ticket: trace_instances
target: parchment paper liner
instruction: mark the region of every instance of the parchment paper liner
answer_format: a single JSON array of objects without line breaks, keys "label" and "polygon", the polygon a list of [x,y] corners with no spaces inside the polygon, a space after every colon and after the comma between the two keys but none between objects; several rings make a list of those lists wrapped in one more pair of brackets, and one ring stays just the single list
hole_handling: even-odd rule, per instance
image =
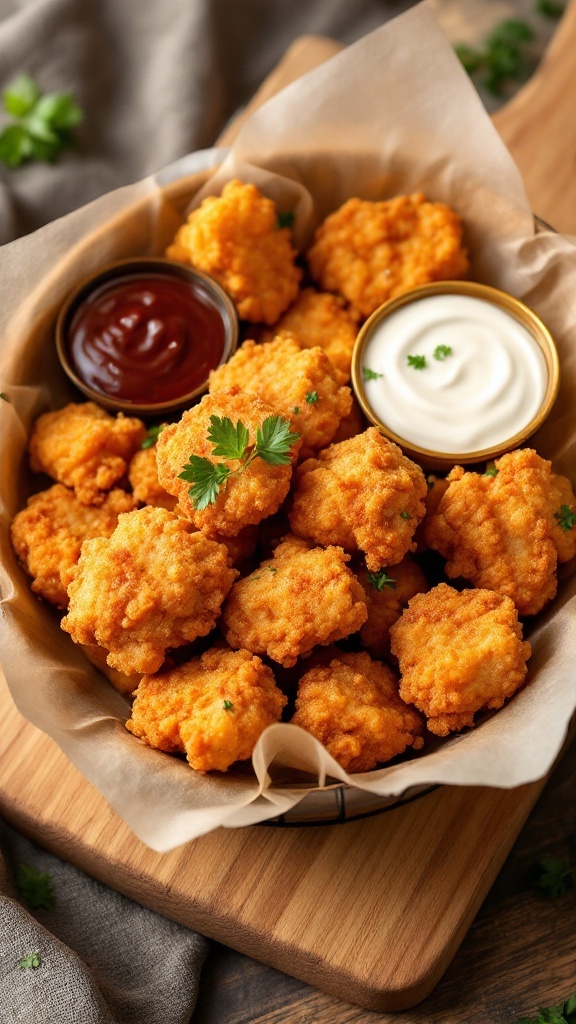
[{"label": "parchment paper liner", "polygon": [[295,773],[293,786],[271,785],[268,769],[272,761],[311,773],[322,787],[328,776],[388,798],[419,784],[485,785],[512,788],[543,776],[556,758],[576,703],[575,577],[572,564],[562,568],[558,595],[551,607],[527,627],[533,648],[528,685],[503,709],[474,731],[454,737],[410,761],[362,775],[348,776],[313,738],[296,727],[280,723],[266,731],[255,749],[252,771],[201,776],[181,761],[143,746],[123,728],[128,706],[59,628],[55,611],[35,598],[9,544],[9,522],[31,492],[48,485],[25,470],[25,443],[34,416],[79,397],[71,392],[57,364],[52,338],[55,313],[66,292],[82,277],[114,258],[161,251],[178,226],[183,208],[235,176],[257,183],[284,208],[296,208],[295,235],[304,245],[318,220],[352,194],[371,199],[421,189],[431,198],[448,202],[464,215],[474,278],[510,291],[538,311],[556,338],[562,366],[561,392],[553,414],[534,440],[534,447],[573,480],[576,476],[574,413],[576,398],[576,252],[570,240],[551,233],[534,235],[533,220],[517,170],[426,4],[407,12],[292,85],[259,110],[244,127],[229,155],[216,151],[193,154],[151,178],[111,194],[7,247],[0,252],[0,390],[7,393],[11,403],[0,401],[0,653],[9,688],[21,713],[50,735],[142,840],[162,852],[219,826],[235,827],[271,818],[295,805],[308,792]]}]

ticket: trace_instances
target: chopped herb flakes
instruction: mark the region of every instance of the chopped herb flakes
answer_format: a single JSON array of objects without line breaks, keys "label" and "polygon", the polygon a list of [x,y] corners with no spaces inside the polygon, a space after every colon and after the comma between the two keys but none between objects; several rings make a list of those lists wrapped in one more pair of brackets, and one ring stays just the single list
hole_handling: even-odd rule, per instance
[{"label": "chopped herb flakes", "polygon": [[567,531],[573,528],[576,524],[576,510],[572,510],[569,505],[563,503],[558,511],[554,513],[554,517],[563,531]]},{"label": "chopped herb flakes", "polygon": [[382,591],[383,587],[385,586],[391,589],[396,589],[396,581],[392,578],[388,577],[385,568],[376,572],[368,572],[368,583],[379,592]]},{"label": "chopped herb flakes", "polygon": [[37,952],[32,952],[23,957],[18,963],[18,966],[22,968],[30,968],[35,969],[41,966],[41,957],[40,952],[36,951]]},{"label": "chopped herb flakes", "polygon": [[313,404],[319,401],[319,397],[316,391],[312,391],[306,395],[306,403]]},{"label": "chopped herb flakes", "polygon": [[437,346],[434,351],[434,359],[438,361],[443,361],[447,357],[453,354],[453,349],[449,346],[441,344]]},{"label": "chopped herb flakes", "polygon": [[226,699],[223,702],[223,709],[227,711],[234,711],[234,706],[233,704],[230,700]]},{"label": "chopped herb flakes", "polygon": [[417,370],[424,369],[427,365],[426,361],[426,357],[423,355],[407,355],[407,364]]},{"label": "chopped herb flakes", "polygon": [[377,372],[367,367],[363,367],[362,373],[364,381],[372,380],[382,378],[383,374]]}]

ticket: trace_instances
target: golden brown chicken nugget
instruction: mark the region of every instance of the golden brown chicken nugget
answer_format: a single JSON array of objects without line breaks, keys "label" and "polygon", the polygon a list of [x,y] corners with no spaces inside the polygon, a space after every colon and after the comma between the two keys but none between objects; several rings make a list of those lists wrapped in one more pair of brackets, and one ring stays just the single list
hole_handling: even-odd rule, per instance
[{"label": "golden brown chicken nugget", "polygon": [[350,303],[353,311],[366,318],[386,301],[415,287],[429,282],[463,277],[468,271],[467,255],[462,246],[462,226],[460,217],[444,203],[428,202],[422,192],[373,203],[353,197],[327,218],[317,230],[314,243],[306,255],[312,277],[325,290],[338,292]]},{"label": "golden brown chicken nugget", "polygon": [[69,612],[61,624],[75,642],[86,645],[98,644],[108,651],[107,664],[127,674],[156,672],[163,663],[166,650],[181,646],[209,633],[217,621],[222,603],[238,573],[229,566],[228,549],[194,529],[190,523],[161,508],[146,507],[120,516],[115,530],[109,539],[101,538],[85,542],[79,562],[71,572]]},{"label": "golden brown chicken nugget", "polygon": [[527,673],[526,662],[531,652],[530,643],[522,641],[522,630],[514,604],[508,597],[486,590],[467,590],[460,593],[444,583],[423,594],[419,594],[413,598],[399,620],[391,628],[392,651],[398,659],[401,673],[400,696],[426,715],[428,729],[440,737],[474,724],[474,715],[483,710],[500,708],[523,684]]},{"label": "golden brown chicken nugget", "polygon": [[234,388],[246,393],[256,394],[278,414],[290,420],[302,441],[301,457],[311,454],[329,444],[334,436],[343,417],[349,414],[352,406],[352,395],[350,389],[339,384],[334,368],[327,356],[319,347],[303,349],[292,336],[285,336],[268,343],[258,344],[250,340],[246,341],[230,360],[210,374],[209,389],[211,394]]},{"label": "golden brown chicken nugget", "polygon": [[305,288],[299,294],[295,302],[276,324],[273,329],[265,332],[261,340],[268,342],[277,336],[293,335],[302,348],[322,347],[335,368],[337,381],[344,385],[350,380],[352,352],[358,331],[358,317],[346,307],[341,297],[327,292],[319,292],[312,288]]},{"label": "golden brown chicken nugget", "polygon": [[101,503],[106,494],[126,473],[130,460],[139,447],[146,434],[144,424],[138,419],[124,416],[120,412],[115,418],[93,402],[72,403],[59,410],[43,414],[35,423],[29,443],[31,468],[36,472],[44,472],[57,481],[75,490],[78,500],[87,505]]},{"label": "golden brown chicken nugget", "polygon": [[[224,391],[214,395],[206,395],[199,404],[184,413],[180,421],[167,427],[160,436],[157,445],[157,459],[159,479],[163,487],[178,498],[177,511],[209,535],[237,536],[244,527],[256,524],[278,510],[289,490],[292,473],[292,460],[286,464],[272,464],[256,457],[247,468],[238,473],[240,461],[213,455],[214,442],[208,437],[214,417],[229,419],[233,424],[242,423],[249,433],[249,446],[256,441],[257,432],[267,418],[274,415],[274,411],[257,396]],[[202,508],[196,508],[190,494],[191,482],[180,477],[192,455],[231,470],[231,475],[222,484],[215,498]],[[291,444],[288,454],[290,459],[294,460],[300,447],[299,439]]]},{"label": "golden brown chicken nugget", "polygon": [[300,680],[293,724],[298,725],[314,735],[345,770],[351,773],[366,772],[402,753],[411,745],[415,750],[422,748],[423,719],[399,698],[396,678],[389,667],[371,659],[367,653],[346,653],[340,652],[329,664],[315,666],[305,673]]},{"label": "golden brown chicken nugget", "polygon": [[244,650],[235,651],[215,648],[181,666],[160,674],[144,676],[138,688],[130,719],[125,727],[150,746],[164,751],[185,753],[192,768],[202,772],[214,770],[225,771],[235,761],[249,758],[263,730],[280,719],[286,698],[276,685],[272,672],[259,658]]},{"label": "golden brown chicken nugget", "polygon": [[369,428],[364,433],[329,447],[314,458],[305,461],[296,469],[293,505],[289,515],[292,529],[295,534],[325,545],[335,544],[350,552],[364,551],[367,568],[372,571],[398,563],[408,551],[413,550],[412,536],[425,510],[423,501],[427,488],[423,471],[404,455],[398,446],[384,438],[376,428]]},{"label": "golden brown chicken nugget", "polygon": [[119,515],[135,509],[133,497],[120,489],[115,489],[106,494],[102,503],[97,506],[82,505],[73,491],[58,483],[49,489],[31,496],[26,508],[17,513],[11,525],[11,538],[16,553],[26,571],[32,578],[31,589],[59,608],[68,608],[68,596],[63,578],[78,561],[83,542],[89,538],[110,536],[117,525]]},{"label": "golden brown chicken nugget", "polygon": [[254,186],[233,179],[224,188],[220,197],[210,196],[189,215],[187,222],[180,228],[172,244],[165,252],[168,258],[191,264],[215,278],[232,297],[241,318],[254,322],[274,323],[295,298],[298,292],[301,270],[295,266],[296,253],[292,246],[290,229],[279,227],[277,207]]},{"label": "golden brown chicken nugget", "polygon": [[177,504],[177,499],[163,488],[158,479],[158,472],[156,456],[156,445],[136,452],[129,465],[128,472],[128,478],[136,501],[143,505],[148,505],[165,508],[172,512]]},{"label": "golden brown chicken nugget", "polygon": [[365,592],[368,617],[360,631],[360,642],[374,658],[388,658],[390,654],[390,628],[400,616],[412,597],[429,589],[426,577],[420,566],[409,555],[405,555],[401,562],[393,566],[374,573],[362,567],[355,573]]},{"label": "golden brown chicken nugget", "polygon": [[530,449],[519,449],[495,460],[493,475],[468,472],[456,466],[448,476],[449,486],[424,531],[428,544],[448,560],[444,569],[450,578],[464,577],[478,587],[495,591],[512,599],[521,615],[536,614],[556,594],[557,540],[562,537],[554,517],[553,506],[558,499],[549,462]]},{"label": "golden brown chicken nugget", "polygon": [[265,562],[255,571],[235,584],[223,609],[221,627],[228,642],[233,648],[244,648],[258,654],[265,654],[286,667],[294,665],[297,659],[319,645],[327,645],[358,630],[366,618],[365,596],[362,588],[346,564],[350,559],[339,547],[311,548],[305,540],[290,538],[276,548],[273,558]]}]

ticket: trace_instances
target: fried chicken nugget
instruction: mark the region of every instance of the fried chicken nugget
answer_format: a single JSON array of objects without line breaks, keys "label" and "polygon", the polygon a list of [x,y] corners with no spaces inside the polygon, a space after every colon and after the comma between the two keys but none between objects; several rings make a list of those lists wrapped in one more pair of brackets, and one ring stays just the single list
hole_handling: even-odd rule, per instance
[{"label": "fried chicken nugget", "polygon": [[106,494],[126,473],[129,461],[140,445],[146,433],[144,425],[139,419],[124,416],[120,412],[115,418],[92,401],[78,404],[71,403],[62,409],[44,414],[36,421],[29,443],[30,464],[33,471],[46,473],[58,482],[74,489],[78,500],[87,505],[102,503]]},{"label": "fried chicken nugget", "polygon": [[368,617],[360,631],[360,642],[374,658],[388,658],[390,654],[390,628],[399,617],[411,598],[429,589],[426,577],[419,565],[409,555],[405,555],[402,561],[381,573],[370,573],[364,568],[359,569],[356,574],[365,592]]},{"label": "fried chicken nugget", "polygon": [[70,571],[69,612],[61,624],[76,643],[102,646],[108,650],[107,664],[128,675],[135,673],[154,673],[162,666],[166,649],[178,647],[210,632],[217,620],[222,603],[238,573],[229,566],[228,549],[194,530],[191,524],[162,508],[147,507],[120,516],[115,530],[109,539],[99,538],[85,542],[78,565]]},{"label": "fried chicken nugget", "polygon": [[398,563],[408,551],[413,550],[412,536],[425,510],[423,500],[428,489],[422,470],[404,455],[399,447],[385,438],[376,428],[368,428],[365,432],[345,441],[330,446],[315,458],[304,461],[296,471],[293,506],[289,514],[292,529],[295,534],[325,545],[335,544],[350,552],[364,551],[367,568],[372,571]]},{"label": "fried chicken nugget", "polygon": [[156,445],[146,449],[137,451],[130,462],[128,470],[128,477],[136,501],[143,505],[150,505],[156,507],[162,507],[172,512],[177,504],[177,499],[163,488],[158,479],[158,472],[156,454]]},{"label": "fried chicken nugget", "polygon": [[462,227],[460,217],[445,204],[427,201],[421,192],[372,203],[353,197],[326,219],[316,232],[315,240],[307,255],[311,276],[325,290],[338,292],[349,302],[354,313],[367,317],[384,302],[415,287],[429,282],[463,277],[468,271],[467,255],[462,246]]},{"label": "fried chicken nugget", "polygon": [[299,657],[309,652],[317,645],[327,645],[358,630],[367,616],[364,591],[348,567],[349,557],[339,547],[313,548],[305,541],[290,537],[275,549],[273,558],[262,563],[258,569],[235,584],[223,609],[221,627],[228,642],[234,648],[245,648],[256,654],[265,654],[285,667],[291,667]]},{"label": "fried chicken nugget", "polygon": [[319,292],[312,288],[305,288],[300,293],[295,302],[275,325],[273,331],[265,331],[261,340],[266,342],[272,341],[275,336],[293,335],[302,348],[320,347],[325,351],[336,371],[336,378],[340,384],[347,384],[351,375],[351,357],[358,330],[358,316],[346,308],[342,297],[326,292]]},{"label": "fried chicken nugget", "polygon": [[318,347],[303,350],[293,336],[284,336],[262,345],[248,339],[226,364],[211,372],[209,379],[209,390],[211,394],[234,388],[246,393],[259,395],[277,414],[289,419],[302,440],[302,455],[309,455],[329,444],[334,436],[343,417],[349,414],[352,406],[351,390],[338,384],[335,370],[324,351]]},{"label": "fried chicken nugget", "polygon": [[32,578],[32,590],[59,608],[64,609],[69,605],[64,578],[79,559],[82,545],[87,538],[109,537],[116,527],[119,515],[135,509],[133,497],[120,489],[115,489],[106,494],[103,503],[97,506],[83,505],[72,491],[59,483],[49,489],[31,496],[26,508],[17,513],[11,525],[11,536],[14,549],[25,570]]},{"label": "fried chicken nugget", "polygon": [[300,678],[295,714],[291,722],[304,728],[322,742],[328,751],[345,770],[351,773],[366,772],[402,753],[410,745],[416,750],[423,746],[423,722],[422,717],[399,698],[396,679],[390,668],[377,661],[373,661],[367,653],[338,653],[328,665],[319,665],[310,669]]},{"label": "fried chicken nugget", "polygon": [[[206,395],[199,404],[184,413],[180,421],[164,429],[157,442],[157,456],[158,474],[161,485],[178,499],[177,511],[210,536],[236,537],[244,527],[257,524],[263,519],[277,511],[289,491],[293,465],[272,465],[259,458],[254,459],[246,470],[226,480],[215,500],[202,509],[196,509],[189,495],[190,482],[181,479],[180,475],[192,455],[207,459],[215,464],[225,464],[233,471],[239,467],[239,461],[212,455],[214,445],[208,436],[212,416],[229,418],[235,424],[240,420],[249,431],[249,444],[254,445],[257,430],[266,418],[274,414],[274,410],[255,395],[224,391],[214,395]],[[301,443],[297,441],[290,447],[291,460],[295,459]]]},{"label": "fried chicken nugget", "polygon": [[109,666],[106,660],[107,655],[107,651],[103,648],[96,645],[79,645],[89,662],[95,666],[105,677],[112,686],[126,697],[130,698],[139,684],[142,678],[141,673],[135,673],[129,676]]},{"label": "fried chicken nugget", "polygon": [[575,525],[570,525],[576,512],[576,497],[571,482],[564,476],[552,474],[552,485],[549,498],[553,518],[552,537],[557,550],[559,564],[569,561],[576,556],[576,530]]},{"label": "fried chicken nugget", "polygon": [[450,578],[462,576],[478,587],[489,589],[510,597],[521,615],[535,615],[556,593],[557,543],[563,539],[554,516],[553,507],[559,499],[560,492],[551,471],[551,464],[531,449],[518,449],[495,461],[496,475],[481,475],[455,467],[448,476],[449,485],[425,531],[427,543],[448,560],[444,569]]},{"label": "fried chicken nugget", "polygon": [[440,584],[427,593],[415,595],[399,620],[391,627],[392,652],[398,657],[401,672],[400,697],[426,714],[428,729],[440,737],[474,724],[474,715],[482,710],[500,708],[523,684],[527,671],[526,662],[531,653],[530,643],[522,640],[522,630],[515,607],[510,598],[484,589],[458,592],[446,584]]},{"label": "fried chicken nugget", "polygon": [[137,690],[131,718],[125,725],[131,732],[150,746],[164,751],[185,753],[192,768],[203,773],[213,770],[226,771],[233,762],[251,757],[255,745],[264,729],[280,719],[286,698],[276,685],[272,671],[248,651],[215,648],[181,666],[161,674],[144,676]]},{"label": "fried chicken nugget", "polygon": [[295,298],[298,292],[301,270],[295,266],[296,253],[292,246],[290,229],[278,227],[278,214],[275,204],[263,195],[255,185],[232,180],[224,188],[220,197],[208,197],[191,213],[166,252],[168,258],[191,264],[215,278],[231,296],[241,318],[254,322],[274,323]]}]

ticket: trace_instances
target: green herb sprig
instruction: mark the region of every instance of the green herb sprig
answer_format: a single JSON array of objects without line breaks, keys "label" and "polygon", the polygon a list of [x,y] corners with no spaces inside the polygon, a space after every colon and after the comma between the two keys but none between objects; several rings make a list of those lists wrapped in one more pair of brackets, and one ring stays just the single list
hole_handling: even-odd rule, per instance
[{"label": "green herb sprig", "polygon": [[486,470],[482,475],[485,477],[495,477],[498,475],[499,471],[494,462],[487,463]]},{"label": "green herb sprig", "polygon": [[377,372],[365,366],[362,368],[363,381],[373,380],[381,378],[383,374]]},{"label": "green herb sprig", "polygon": [[229,418],[211,415],[208,438],[213,444],[212,454],[233,461],[237,461],[241,464],[234,470],[224,463],[214,463],[208,458],[191,455],[178,478],[191,482],[189,493],[194,508],[199,511],[216,501],[221,488],[229,478],[239,475],[258,457],[270,465],[286,465],[290,463],[290,447],[299,440],[299,434],[292,433],[290,422],[277,416],[267,417],[256,431],[256,443],[249,446],[249,431],[240,420],[234,425]]},{"label": "green herb sprig", "polygon": [[534,30],[528,22],[520,19],[506,19],[495,27],[479,50],[465,45],[456,45],[455,51],[468,74],[473,77],[478,76],[479,81],[492,95],[501,96],[507,81],[523,81],[531,71],[529,46],[535,35]]},{"label": "green herb sprig", "polygon": [[563,503],[558,511],[554,513],[554,518],[557,520],[558,524],[563,531],[567,531],[573,528],[576,524],[576,509],[571,509],[569,505]]},{"label": "green herb sprig", "polygon": [[560,858],[553,855],[546,855],[538,861],[533,885],[552,899],[558,899],[576,887],[576,866],[570,864],[567,858]]},{"label": "green herb sprig", "polygon": [[31,910],[40,909],[52,910],[54,906],[54,897],[52,879],[48,873],[39,871],[31,865],[21,864],[17,868],[16,881],[16,888],[19,899]]},{"label": "green herb sprig", "polygon": [[407,364],[415,369],[419,370],[423,369],[427,366],[426,359],[425,355],[407,355]]},{"label": "green herb sprig", "polygon": [[385,587],[392,589],[396,589],[396,581],[392,578],[387,576],[386,570],[383,569],[376,572],[368,572],[367,578],[368,582],[373,588],[379,592]]},{"label": "green herb sprig", "polygon": [[451,347],[443,344],[436,346],[433,355],[435,360],[442,361],[454,353]]},{"label": "green herb sprig", "polygon": [[141,449],[145,450],[154,446],[157,442],[159,436],[168,424],[160,424],[158,425],[154,425],[148,428],[146,436],[141,445]]},{"label": "green herb sprig", "polygon": [[518,1018],[515,1024],[576,1024],[576,993],[573,993],[566,1001],[556,1006],[541,1008],[536,1016]]},{"label": "green herb sprig", "polygon": [[4,91],[2,95],[4,110],[14,120],[0,132],[0,160],[13,170],[29,160],[55,162],[63,149],[73,145],[73,129],[83,121],[83,113],[71,93],[58,92],[42,94],[36,82],[30,75],[23,73],[16,77]]}]

